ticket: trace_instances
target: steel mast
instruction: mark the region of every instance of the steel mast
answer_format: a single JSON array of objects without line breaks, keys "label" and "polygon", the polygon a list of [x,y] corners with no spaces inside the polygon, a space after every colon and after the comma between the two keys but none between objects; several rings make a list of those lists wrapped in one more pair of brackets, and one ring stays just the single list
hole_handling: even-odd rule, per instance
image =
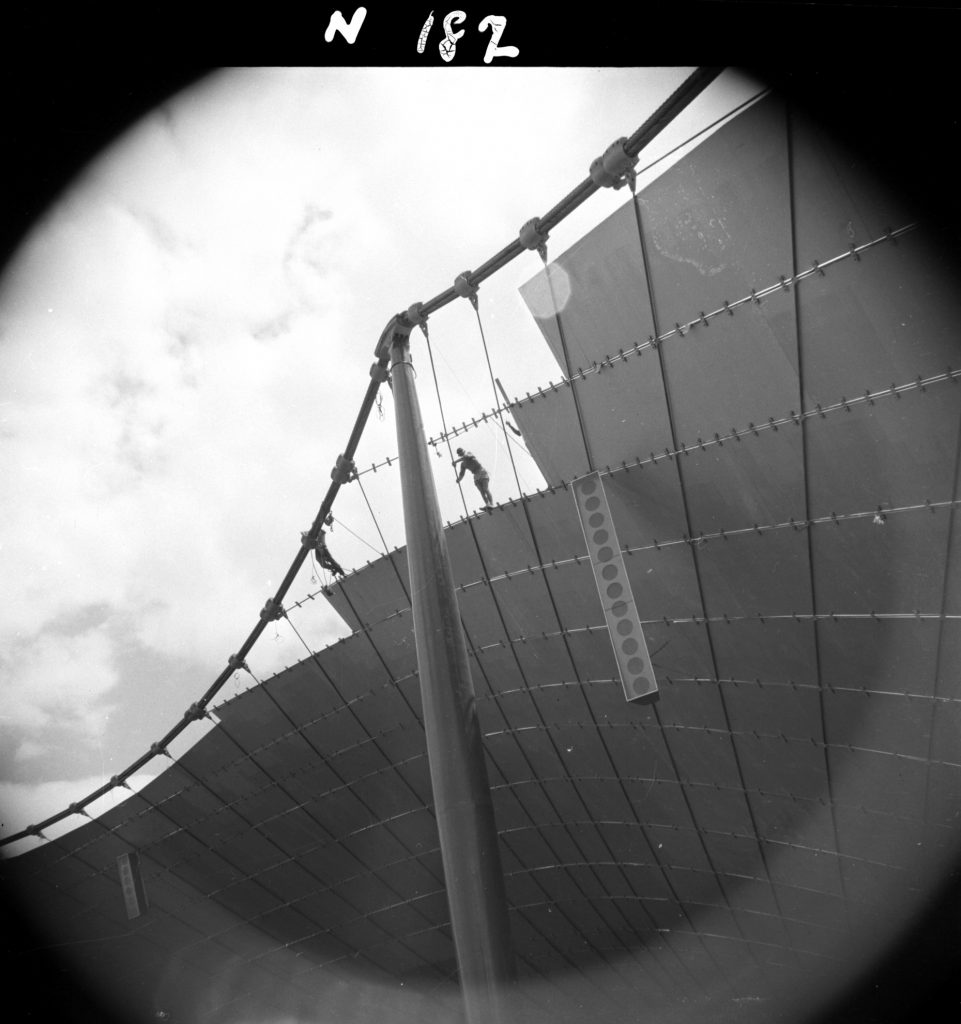
[{"label": "steel mast", "polygon": [[508,990],[514,975],[506,896],[482,739],[477,718],[467,650],[417,396],[408,338],[413,325],[402,315],[391,319],[376,348],[380,366],[389,352],[397,432],[414,631],[431,779],[451,924],[468,1024],[508,1024]]}]

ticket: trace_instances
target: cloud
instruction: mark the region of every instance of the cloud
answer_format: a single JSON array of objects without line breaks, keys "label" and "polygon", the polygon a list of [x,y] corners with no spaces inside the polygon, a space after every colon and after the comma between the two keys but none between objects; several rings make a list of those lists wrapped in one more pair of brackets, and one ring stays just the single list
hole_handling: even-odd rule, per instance
[{"label": "cloud", "polygon": [[0,691],[0,714],[5,725],[31,730],[35,736],[52,726],[69,726],[87,738],[98,736],[104,727],[104,714],[110,709],[105,699],[118,682],[111,641],[102,627],[72,636],[49,630],[32,637],[19,639],[0,658],[4,681]]}]

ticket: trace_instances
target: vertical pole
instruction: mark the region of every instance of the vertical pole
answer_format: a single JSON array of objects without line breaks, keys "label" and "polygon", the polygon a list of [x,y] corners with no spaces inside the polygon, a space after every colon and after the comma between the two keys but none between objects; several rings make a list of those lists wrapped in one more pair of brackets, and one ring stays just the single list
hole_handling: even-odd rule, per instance
[{"label": "vertical pole", "polygon": [[505,891],[492,804],[466,646],[415,387],[408,333],[392,335],[391,365],[415,639],[433,795],[459,975],[469,1024],[500,1024],[507,1021],[507,988],[514,974]]}]

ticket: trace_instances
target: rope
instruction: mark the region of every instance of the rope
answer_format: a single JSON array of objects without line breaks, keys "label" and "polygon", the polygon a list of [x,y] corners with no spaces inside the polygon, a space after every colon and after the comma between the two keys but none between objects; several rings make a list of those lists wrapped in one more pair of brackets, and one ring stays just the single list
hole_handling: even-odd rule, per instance
[{"label": "rope", "polygon": [[[476,296],[472,296],[470,300],[474,310],[482,345],[496,408],[498,401],[498,396],[487,343],[482,321],[479,311],[479,303]],[[504,420],[502,411],[498,411],[497,414],[516,484],[519,493],[523,494],[524,489],[521,484],[517,468],[510,445],[510,440]]]},{"label": "rope", "polygon": [[380,551],[368,542],[362,539],[348,527],[342,521],[338,520],[342,526],[373,550],[379,554],[389,555],[389,549],[375,513],[361,482],[358,478],[357,482],[369,511],[382,545],[383,550]]},{"label": "rope", "polygon": [[[426,321],[421,324],[421,329],[425,337],[435,390],[436,397],[441,418],[442,428],[442,437],[446,442],[451,464],[454,464],[454,453],[450,442],[446,424],[446,418],[438,380],[428,328]],[[470,515],[463,489],[462,480],[454,478],[456,482],[464,510],[465,516]],[[433,445],[433,441],[427,443]]]}]

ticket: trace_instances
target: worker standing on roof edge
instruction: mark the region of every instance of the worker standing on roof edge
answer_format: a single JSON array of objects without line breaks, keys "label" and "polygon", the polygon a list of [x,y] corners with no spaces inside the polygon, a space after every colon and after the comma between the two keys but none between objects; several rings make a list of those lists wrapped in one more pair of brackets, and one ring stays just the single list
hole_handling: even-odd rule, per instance
[{"label": "worker standing on roof edge", "polygon": [[490,478],[488,473],[472,453],[466,452],[461,448],[456,449],[459,458],[453,461],[452,465],[456,467],[458,463],[462,463],[457,479],[459,484],[468,470],[473,474],[475,484],[481,494],[485,504],[485,508],[489,509],[493,508],[493,500],[489,490],[489,482]]}]

